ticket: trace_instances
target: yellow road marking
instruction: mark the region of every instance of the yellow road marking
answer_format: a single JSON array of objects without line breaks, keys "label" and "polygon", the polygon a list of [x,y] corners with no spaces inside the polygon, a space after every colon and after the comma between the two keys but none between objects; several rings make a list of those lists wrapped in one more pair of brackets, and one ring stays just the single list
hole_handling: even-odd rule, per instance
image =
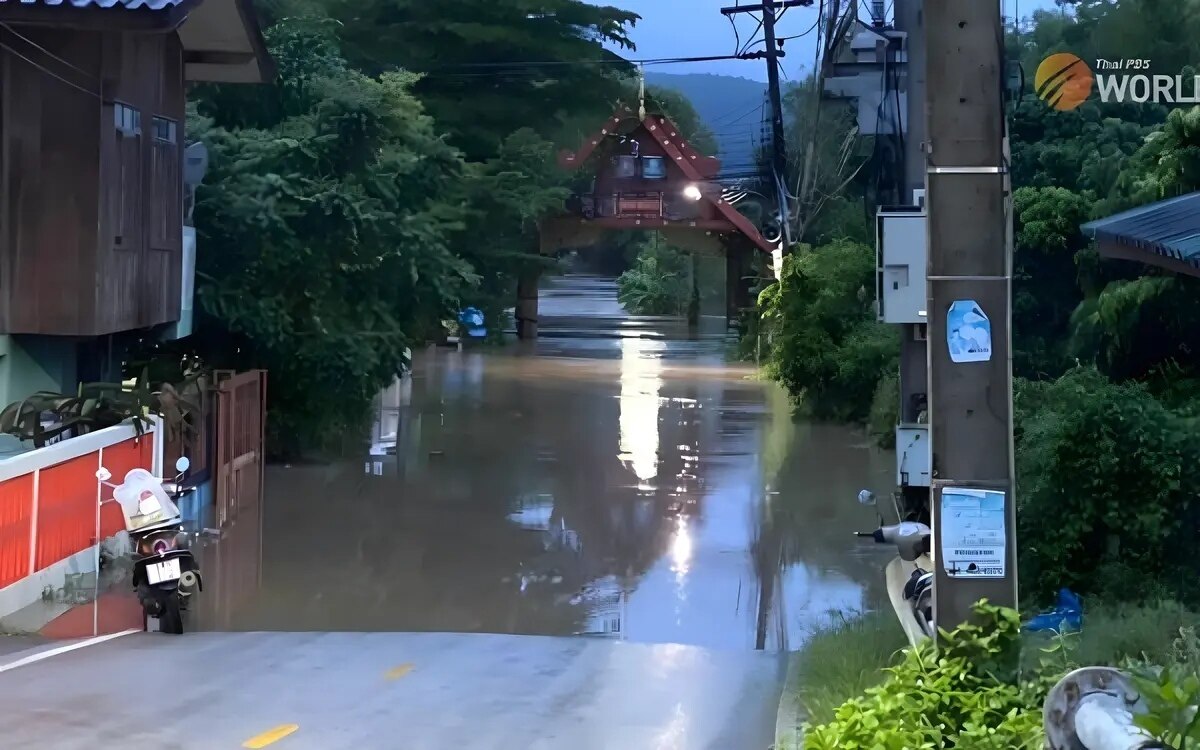
[{"label": "yellow road marking", "polygon": [[286,724],[274,728],[249,739],[243,743],[242,747],[251,750],[258,750],[266,747],[290,735],[299,729],[299,725],[295,724]]},{"label": "yellow road marking", "polygon": [[414,669],[414,665],[410,663],[406,663],[389,670],[385,675],[385,679],[390,680],[396,680],[405,676]]}]

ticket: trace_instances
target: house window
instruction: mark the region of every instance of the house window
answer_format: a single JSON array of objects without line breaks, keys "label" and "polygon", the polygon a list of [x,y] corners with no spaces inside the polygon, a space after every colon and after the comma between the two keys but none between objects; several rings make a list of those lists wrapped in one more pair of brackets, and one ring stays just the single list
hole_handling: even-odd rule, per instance
[{"label": "house window", "polygon": [[141,114],[138,109],[116,101],[112,106],[115,131],[115,156],[114,173],[116,184],[111,186],[110,214],[114,247],[122,249],[137,249],[140,240],[142,195]]},{"label": "house window", "polygon": [[152,118],[151,181],[149,195],[152,202],[151,247],[165,250],[177,247],[181,241],[182,192],[177,123],[173,120],[156,116]]},{"label": "house window", "polygon": [[115,103],[113,107],[114,115],[114,125],[121,134],[132,136],[140,135],[141,131],[141,124],[140,111],[127,105],[120,103]]}]

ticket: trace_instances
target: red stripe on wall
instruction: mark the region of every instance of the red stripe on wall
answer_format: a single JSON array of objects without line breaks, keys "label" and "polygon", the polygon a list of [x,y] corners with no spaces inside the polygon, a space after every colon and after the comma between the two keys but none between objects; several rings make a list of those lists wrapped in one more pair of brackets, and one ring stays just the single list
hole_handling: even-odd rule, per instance
[{"label": "red stripe on wall", "polygon": [[[102,458],[104,465],[112,474],[111,482],[120,484],[131,469],[140,468],[153,471],[154,437],[150,434],[139,439],[133,438],[103,449]],[[105,502],[101,508],[101,539],[107,539],[124,530],[125,526],[124,518],[119,506],[114,502]],[[106,501],[112,498],[112,489],[105,487],[103,496]]]},{"label": "red stripe on wall", "polygon": [[33,473],[0,482],[0,589],[29,575],[33,497]]},{"label": "red stripe on wall", "polygon": [[35,570],[42,570],[55,563],[90,547],[96,539],[97,481],[95,475],[98,465],[98,457],[95,452],[41,470],[38,492],[39,498],[36,541],[37,548]]}]

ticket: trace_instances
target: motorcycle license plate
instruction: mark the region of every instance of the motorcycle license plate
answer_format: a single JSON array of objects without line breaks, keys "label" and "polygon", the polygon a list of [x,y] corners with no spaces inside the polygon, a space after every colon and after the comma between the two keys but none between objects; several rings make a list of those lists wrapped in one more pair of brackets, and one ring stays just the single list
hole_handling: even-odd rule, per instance
[{"label": "motorcycle license plate", "polygon": [[155,585],[172,581],[177,580],[181,577],[180,563],[179,559],[172,559],[157,563],[147,566],[147,576],[150,584]]}]

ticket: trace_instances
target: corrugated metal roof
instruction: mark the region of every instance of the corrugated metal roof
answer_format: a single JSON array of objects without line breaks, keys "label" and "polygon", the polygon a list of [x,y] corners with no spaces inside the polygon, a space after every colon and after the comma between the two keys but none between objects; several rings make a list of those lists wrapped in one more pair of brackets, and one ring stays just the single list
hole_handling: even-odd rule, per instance
[{"label": "corrugated metal roof", "polygon": [[1200,267],[1200,190],[1186,195],[1153,203],[1085,224],[1080,228],[1087,234],[1099,240],[1105,240],[1142,251],[1172,258]]},{"label": "corrugated metal roof", "polygon": [[58,6],[67,6],[79,8],[97,7],[102,8],[122,8],[130,10],[146,9],[151,10],[161,10],[171,8],[180,4],[182,0],[0,0],[0,3],[11,3],[23,5]]}]

